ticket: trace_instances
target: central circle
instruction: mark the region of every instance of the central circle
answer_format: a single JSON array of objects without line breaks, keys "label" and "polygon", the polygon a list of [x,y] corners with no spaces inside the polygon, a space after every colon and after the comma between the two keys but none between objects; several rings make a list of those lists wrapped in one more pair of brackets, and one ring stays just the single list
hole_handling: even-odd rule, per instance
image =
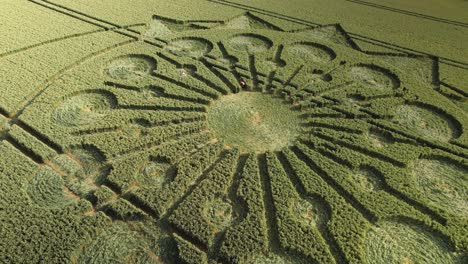
[{"label": "central circle", "polygon": [[300,134],[301,130],[299,112],[292,109],[292,106],[283,100],[266,93],[241,91],[243,92],[227,95],[212,103],[208,111],[208,123],[218,137],[229,147],[239,148],[243,152],[250,152],[261,153],[269,151],[276,151],[291,145]]}]

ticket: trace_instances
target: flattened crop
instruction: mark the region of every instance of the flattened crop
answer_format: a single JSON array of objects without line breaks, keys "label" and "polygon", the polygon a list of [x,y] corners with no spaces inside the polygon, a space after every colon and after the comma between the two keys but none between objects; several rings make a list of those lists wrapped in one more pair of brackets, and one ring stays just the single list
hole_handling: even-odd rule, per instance
[{"label": "flattened crop", "polygon": [[455,263],[465,263],[468,250],[467,225],[468,117],[462,107],[464,92],[439,81],[439,60],[425,55],[368,52],[360,48],[340,25],[317,26],[288,31],[287,22],[277,26],[258,10],[222,20],[183,20],[155,15],[133,25],[119,25],[50,1],[35,0],[30,3],[99,28],[95,31],[64,37],[63,41],[95,34],[109,34],[120,40],[96,50],[98,38],[81,38],[83,54],[60,58],[64,53],[47,52],[43,47],[63,47],[59,38],[1,55],[0,59],[10,56],[34,54],[36,66],[55,57],[61,64],[50,65],[44,78],[24,95],[18,90],[12,102],[0,101],[0,186],[2,211],[6,212],[0,234],[11,246],[0,243],[0,262],[97,263]]}]

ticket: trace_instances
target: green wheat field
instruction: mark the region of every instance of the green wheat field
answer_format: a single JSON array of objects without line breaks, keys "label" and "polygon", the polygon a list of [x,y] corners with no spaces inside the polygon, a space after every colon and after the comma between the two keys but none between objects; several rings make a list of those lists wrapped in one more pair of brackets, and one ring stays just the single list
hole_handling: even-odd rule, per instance
[{"label": "green wheat field", "polygon": [[78,263],[301,264],[305,263],[430,264],[468,263],[468,1],[460,0],[109,0],[0,0],[0,263]]}]

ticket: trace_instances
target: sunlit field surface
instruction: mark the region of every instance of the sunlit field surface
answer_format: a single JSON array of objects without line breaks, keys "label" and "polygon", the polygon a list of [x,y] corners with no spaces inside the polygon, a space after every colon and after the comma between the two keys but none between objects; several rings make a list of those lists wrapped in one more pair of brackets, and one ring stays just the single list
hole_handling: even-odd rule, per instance
[{"label": "sunlit field surface", "polygon": [[424,263],[468,263],[468,1],[458,0],[405,1],[401,0],[302,0],[280,1],[252,0],[99,0],[0,0],[0,251],[0,263],[250,263],[254,264],[337,263],[419,264]]}]

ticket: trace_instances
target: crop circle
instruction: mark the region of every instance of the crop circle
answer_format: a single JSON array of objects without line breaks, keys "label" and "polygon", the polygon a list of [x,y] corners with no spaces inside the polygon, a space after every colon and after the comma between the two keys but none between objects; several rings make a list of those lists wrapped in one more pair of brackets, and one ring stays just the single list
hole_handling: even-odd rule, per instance
[{"label": "crop circle", "polygon": [[418,189],[429,199],[431,203],[459,216],[468,217],[468,191],[466,187],[468,184],[468,169],[445,160],[429,159],[420,159],[412,163],[412,174],[414,182]]},{"label": "crop circle", "polygon": [[309,42],[305,42],[303,43],[299,43],[292,45],[288,47],[287,52],[291,55],[309,63],[312,62],[328,62],[334,60],[336,57],[336,53],[331,49],[323,45],[315,43]]},{"label": "crop circle", "polygon": [[272,41],[267,38],[260,35],[252,34],[241,34],[232,37],[229,41],[230,47],[238,51],[242,52],[246,52],[250,54],[260,53],[265,52],[270,49],[273,45]]},{"label": "crop circle", "polygon": [[234,219],[233,207],[230,201],[220,198],[222,197],[217,197],[212,201],[208,202],[204,211],[204,214],[208,221],[219,229],[223,229],[229,226]]},{"label": "crop circle", "polygon": [[[44,78],[20,104],[0,105],[0,156],[0,189],[4,194],[0,207],[7,212],[6,237],[20,236],[14,247],[6,248],[7,258],[20,262],[39,262],[33,256],[76,262],[167,263],[348,263],[400,263],[449,262],[466,253],[468,239],[464,234],[468,211],[466,187],[468,137],[464,130],[468,120],[461,109],[465,95],[461,89],[439,77],[438,60],[425,56],[364,51],[337,24],[289,31],[294,27],[277,28],[257,12],[243,14],[228,21],[181,20],[155,15],[147,34],[135,34],[145,25],[137,24],[103,31],[113,36],[108,43],[93,42],[85,48],[97,49],[89,54],[65,53],[78,59],[59,69],[45,69]],[[34,53],[41,61],[59,56],[41,57],[62,41],[87,41],[96,38],[100,30],[43,42],[0,55],[5,57],[48,45]],[[41,65],[24,63],[28,68]],[[26,252],[17,259],[20,249]]]},{"label": "crop circle", "polygon": [[239,148],[244,152],[254,152],[259,153],[269,151],[276,151],[291,145],[301,133],[300,120],[298,112],[291,109],[293,107],[282,100],[271,95],[257,92],[240,92],[240,93],[228,95],[212,103],[208,111],[208,123],[215,133],[227,146]]},{"label": "crop circle", "polygon": [[454,263],[457,257],[451,251],[444,239],[439,235],[431,232],[418,225],[395,221],[384,221],[373,227],[368,231],[366,241],[366,253],[368,263]]},{"label": "crop circle", "polygon": [[188,37],[172,40],[165,48],[166,50],[175,55],[184,57],[184,56],[197,58],[202,57],[207,54],[213,49],[213,45],[207,40],[201,38],[193,37]]},{"label": "crop circle", "polygon": [[116,58],[109,62],[104,72],[112,78],[117,79],[125,80],[130,79],[134,79],[149,75],[156,70],[156,66],[157,64],[155,59],[149,56],[145,55],[137,54],[139,55],[133,55],[121,56]]},{"label": "crop circle", "polygon": [[362,64],[352,67],[350,73],[354,80],[358,80],[362,83],[380,90],[389,89],[395,89],[399,87],[400,83],[399,79],[392,73],[389,70],[373,65]]},{"label": "crop circle", "polygon": [[70,97],[60,104],[54,111],[52,115],[53,120],[57,123],[64,126],[79,126],[88,125],[97,122],[106,116],[111,109],[114,108],[117,103],[115,98],[112,94],[105,92],[95,92],[93,91],[88,93],[80,94]]},{"label": "crop circle", "polygon": [[442,114],[431,108],[426,106],[414,105],[410,104],[408,105],[402,105],[396,108],[394,117],[394,121],[411,131],[415,132],[421,136],[433,140],[447,142],[454,138],[458,137],[459,133],[456,120],[446,115]]}]

